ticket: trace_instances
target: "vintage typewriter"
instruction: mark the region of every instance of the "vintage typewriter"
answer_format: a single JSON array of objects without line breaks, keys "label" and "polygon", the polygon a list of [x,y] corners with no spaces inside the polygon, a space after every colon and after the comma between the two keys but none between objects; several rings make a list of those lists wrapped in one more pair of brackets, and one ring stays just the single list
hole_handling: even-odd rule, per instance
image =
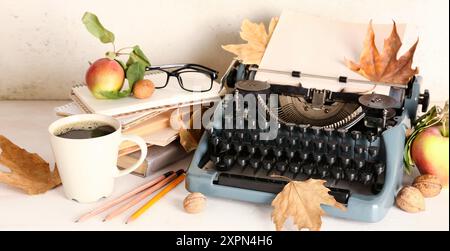
[{"label": "vintage typewriter", "polygon": [[[186,184],[187,189],[192,192],[200,192],[210,196],[215,196],[260,203],[270,203],[276,194],[281,191],[287,180],[325,179],[332,195],[340,202],[345,204],[348,210],[344,211],[326,206],[322,207],[329,215],[361,221],[374,222],[381,220],[393,204],[396,192],[401,184],[403,169],[403,153],[406,129],[410,127],[416,115],[418,104],[422,105],[422,111],[426,111],[429,101],[429,91],[419,94],[421,77],[414,77],[406,87],[390,87],[390,95],[347,93],[303,88],[300,84],[296,86],[286,86],[252,80],[257,69],[234,61],[222,80],[235,95],[223,99],[216,108],[211,125],[205,132],[188,170]],[[239,101],[245,95],[254,95],[265,118],[249,115],[254,114],[246,104]],[[277,109],[270,108],[268,102],[259,97],[270,94],[278,94]],[[275,121],[273,125],[278,128],[276,137],[271,139],[267,135],[269,120]],[[233,129],[227,129],[226,123],[233,123]],[[292,75],[301,75],[298,71]]]}]

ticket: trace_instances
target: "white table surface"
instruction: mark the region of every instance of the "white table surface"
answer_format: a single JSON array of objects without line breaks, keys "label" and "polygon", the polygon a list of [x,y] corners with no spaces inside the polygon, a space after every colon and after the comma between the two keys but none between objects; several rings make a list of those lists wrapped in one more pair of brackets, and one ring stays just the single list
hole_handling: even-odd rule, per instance
[{"label": "white table surface", "polygon": [[[80,204],[65,198],[61,186],[42,195],[29,196],[16,189],[0,184],[0,230],[274,230],[274,226],[270,219],[271,209],[270,205],[263,205],[218,198],[208,198],[206,210],[200,214],[192,215],[184,212],[182,202],[188,193],[185,189],[184,185],[180,185],[148,210],[143,216],[133,223],[125,225],[124,220],[132,211],[110,222],[105,223],[101,221],[103,214],[83,223],[73,223],[77,217],[103,203]],[[53,112],[54,107],[68,102],[66,101],[0,101],[0,133],[28,151],[37,153],[53,165],[53,159],[47,133],[47,126],[58,117]],[[323,216],[322,230],[352,230],[356,231],[369,230],[449,230],[449,193],[447,188],[438,197],[426,199],[426,211],[418,214],[412,214],[406,213],[393,206],[386,217],[378,223],[363,223]],[[135,176],[130,175],[117,179],[114,192],[111,197],[115,197],[147,181]],[[171,169],[186,168],[191,160],[188,158],[172,166]],[[295,229],[290,221],[286,229],[291,230]],[[407,177],[405,182],[410,182]]]}]

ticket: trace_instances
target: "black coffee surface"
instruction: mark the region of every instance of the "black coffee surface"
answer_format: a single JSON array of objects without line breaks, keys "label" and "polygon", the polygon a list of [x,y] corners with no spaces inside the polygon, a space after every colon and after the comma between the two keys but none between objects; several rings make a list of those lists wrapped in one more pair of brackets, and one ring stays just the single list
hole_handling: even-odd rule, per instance
[{"label": "black coffee surface", "polygon": [[104,125],[100,126],[91,126],[84,128],[72,128],[67,130],[63,130],[63,132],[58,134],[56,134],[56,136],[64,138],[73,139],[84,139],[95,138],[108,135],[116,131],[117,130],[113,127],[108,125]]}]

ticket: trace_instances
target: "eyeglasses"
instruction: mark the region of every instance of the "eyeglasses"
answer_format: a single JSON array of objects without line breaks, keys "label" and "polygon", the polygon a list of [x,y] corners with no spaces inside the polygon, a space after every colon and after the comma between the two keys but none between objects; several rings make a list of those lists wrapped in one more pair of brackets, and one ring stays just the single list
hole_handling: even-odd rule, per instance
[{"label": "eyeglasses", "polygon": [[177,80],[181,88],[184,90],[192,92],[206,92],[211,90],[213,86],[214,81],[218,76],[218,72],[214,70],[204,66],[196,64],[174,64],[172,65],[152,66],[146,68],[146,74],[145,78],[151,80],[154,84],[156,89],[165,88],[168,84],[171,77],[175,77]]}]

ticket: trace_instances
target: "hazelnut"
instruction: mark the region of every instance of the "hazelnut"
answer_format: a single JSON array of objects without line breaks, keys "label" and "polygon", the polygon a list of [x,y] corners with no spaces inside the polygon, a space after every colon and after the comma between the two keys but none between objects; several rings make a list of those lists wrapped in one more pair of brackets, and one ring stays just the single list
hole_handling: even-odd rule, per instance
[{"label": "hazelnut", "polygon": [[154,83],[150,80],[146,79],[144,79],[136,82],[133,87],[133,93],[136,98],[141,99],[149,98],[153,93],[155,89]]},{"label": "hazelnut", "polygon": [[413,183],[413,186],[418,189],[422,193],[424,197],[428,198],[437,196],[441,191],[442,189],[442,185],[440,181],[436,176],[427,174],[416,177]]},{"label": "hazelnut", "polygon": [[196,192],[190,194],[184,199],[183,204],[185,211],[192,214],[199,213],[205,208],[206,204],[206,198],[203,194]]},{"label": "hazelnut", "polygon": [[420,212],[425,210],[425,201],[423,196],[419,189],[416,188],[411,186],[406,186],[401,189],[397,195],[396,199],[396,203],[399,208],[407,212],[414,213]]}]

